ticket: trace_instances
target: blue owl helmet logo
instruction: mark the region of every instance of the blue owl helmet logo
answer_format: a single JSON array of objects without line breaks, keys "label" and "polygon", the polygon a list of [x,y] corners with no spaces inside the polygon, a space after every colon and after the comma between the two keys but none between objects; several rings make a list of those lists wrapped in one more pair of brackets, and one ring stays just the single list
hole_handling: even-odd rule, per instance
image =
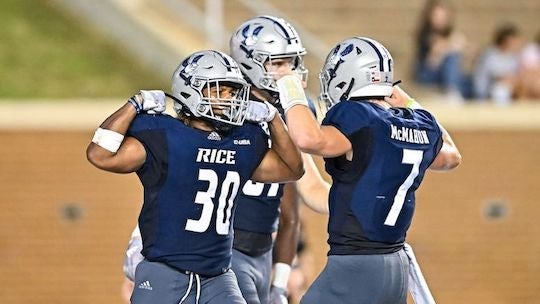
[{"label": "blue owl helmet logo", "polygon": [[260,32],[263,28],[263,26],[258,26],[253,29],[254,30],[250,32],[251,25],[247,25],[242,31],[242,36],[244,37],[243,44],[247,46],[251,46],[255,45],[258,41],[259,40],[258,36]]}]

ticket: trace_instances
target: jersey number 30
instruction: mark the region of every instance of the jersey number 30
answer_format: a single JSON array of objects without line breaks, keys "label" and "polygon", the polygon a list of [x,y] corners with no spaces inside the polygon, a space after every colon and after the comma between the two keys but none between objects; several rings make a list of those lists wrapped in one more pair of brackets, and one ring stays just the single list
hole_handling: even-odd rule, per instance
[{"label": "jersey number 30", "polygon": [[[194,202],[202,205],[202,209],[201,216],[198,220],[188,219],[185,226],[185,230],[196,232],[205,232],[209,227],[214,207],[214,201],[219,183],[217,174],[213,170],[207,169],[200,169],[198,178],[202,181],[209,181],[209,188],[205,191],[198,191]],[[228,171],[225,178],[221,184],[221,192],[218,199],[218,207],[216,213],[216,232],[221,235],[227,235],[229,232],[231,213],[232,206],[240,185],[240,177],[238,173],[233,171]]]},{"label": "jersey number 30", "polygon": [[384,225],[391,226],[395,226],[398,217],[403,207],[403,206],[407,192],[412,185],[415,179],[419,173],[419,168],[423,158],[423,151],[419,150],[403,149],[403,155],[402,164],[412,164],[412,170],[403,183],[399,188],[397,192],[390,210],[385,220]]}]

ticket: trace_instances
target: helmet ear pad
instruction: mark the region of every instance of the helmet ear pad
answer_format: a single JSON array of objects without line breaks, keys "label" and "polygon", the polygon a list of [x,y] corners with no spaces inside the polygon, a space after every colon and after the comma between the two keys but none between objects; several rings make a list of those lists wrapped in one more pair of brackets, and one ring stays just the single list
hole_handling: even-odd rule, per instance
[{"label": "helmet ear pad", "polygon": [[321,93],[321,99],[331,106],[343,99],[364,99],[368,98],[372,99],[388,97],[392,94],[393,74],[393,60],[390,53],[383,45],[376,41],[368,38],[360,37],[355,37],[344,40],[334,47],[327,57],[320,75]]}]

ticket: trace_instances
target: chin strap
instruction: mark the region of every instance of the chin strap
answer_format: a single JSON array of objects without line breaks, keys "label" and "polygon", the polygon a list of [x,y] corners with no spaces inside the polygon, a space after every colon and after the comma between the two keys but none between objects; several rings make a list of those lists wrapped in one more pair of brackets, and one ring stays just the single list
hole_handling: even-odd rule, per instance
[{"label": "chin strap", "polygon": [[175,107],[175,110],[179,115],[178,110],[181,111],[184,116],[188,117],[192,117],[194,116],[187,106],[177,98],[171,94],[164,92],[165,96],[166,96],[170,98],[180,105],[180,107]]},{"label": "chin strap", "polygon": [[230,124],[222,122],[209,119],[206,119],[212,126],[217,133],[223,136],[227,136],[230,132],[234,126]]}]

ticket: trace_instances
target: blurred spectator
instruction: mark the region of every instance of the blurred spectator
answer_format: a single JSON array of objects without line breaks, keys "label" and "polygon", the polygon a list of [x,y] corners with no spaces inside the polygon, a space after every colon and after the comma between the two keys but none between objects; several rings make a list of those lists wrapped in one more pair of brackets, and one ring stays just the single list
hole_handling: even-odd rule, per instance
[{"label": "blurred spectator", "polygon": [[473,78],[474,82],[475,97],[481,99],[491,99],[500,105],[510,104],[516,89],[519,64],[519,52],[522,46],[521,36],[517,27],[512,24],[506,24],[501,26],[496,30],[492,46],[485,50],[479,59],[476,65]]},{"label": "blurred spectator", "polygon": [[418,49],[414,72],[416,81],[421,84],[428,85],[436,85],[442,89],[450,101],[462,101],[463,95],[467,95],[467,86],[464,78],[462,66],[462,55],[465,44],[465,37],[460,33],[456,33],[454,29],[454,11],[449,2],[441,0],[428,0],[421,16],[420,25],[417,34],[417,41]]},{"label": "blurred spectator", "polygon": [[527,100],[540,98],[540,32],[538,32],[535,39],[524,48],[520,55],[519,62],[519,77],[520,81],[516,91],[516,97],[519,99],[525,99]]}]

